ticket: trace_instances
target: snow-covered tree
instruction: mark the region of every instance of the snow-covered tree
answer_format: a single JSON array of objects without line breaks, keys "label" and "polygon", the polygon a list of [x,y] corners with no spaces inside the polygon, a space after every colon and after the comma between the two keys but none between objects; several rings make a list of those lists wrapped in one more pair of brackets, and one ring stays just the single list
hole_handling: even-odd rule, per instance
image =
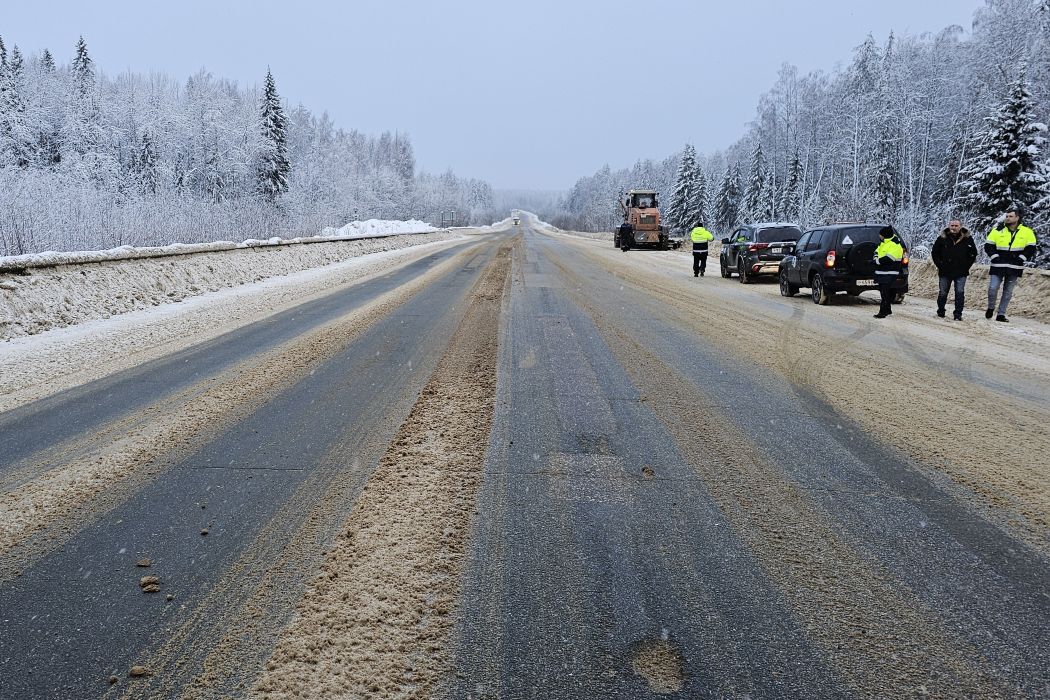
[{"label": "snow-covered tree", "polygon": [[687,217],[684,228],[689,230],[703,223],[707,223],[708,202],[709,196],[706,175],[697,163],[693,170],[687,209]]},{"label": "snow-covered tree", "polygon": [[287,179],[290,167],[287,155],[287,122],[272,74],[269,70],[265,78],[262,111],[262,125],[263,147],[259,157],[257,172],[260,192],[270,200],[275,200],[289,189]]},{"label": "snow-covered tree", "polygon": [[675,179],[675,183],[666,212],[665,217],[668,226],[672,228],[684,228],[688,226],[692,217],[690,210],[694,203],[694,194],[693,189],[696,178],[695,173],[697,168],[695,148],[690,144],[685,144]]},{"label": "snow-covered tree", "polygon": [[55,72],[56,66],[52,55],[48,49],[44,49],[40,58],[39,62],[42,70],[51,73]]},{"label": "snow-covered tree", "polygon": [[740,175],[735,165],[727,167],[716,197],[715,204],[714,222],[718,232],[726,237],[738,223],[742,195]]},{"label": "snow-covered tree", "polygon": [[156,146],[149,132],[145,131],[142,135],[138,151],[133,161],[134,168],[141,191],[146,194],[156,195],[158,187],[157,158]]},{"label": "snow-covered tree", "polygon": [[789,163],[785,184],[781,194],[781,199],[778,212],[778,217],[788,221],[798,221],[801,211],[801,191],[803,174],[801,158],[797,150]]},{"label": "snow-covered tree", "polygon": [[770,219],[772,215],[769,204],[770,199],[767,182],[766,165],[760,141],[752,152],[748,181],[743,196],[742,213],[744,217],[750,221],[764,221]]},{"label": "snow-covered tree", "polygon": [[961,187],[964,193],[963,202],[972,213],[978,230],[987,229],[1010,205],[1021,205],[1031,214],[1036,206],[1041,204],[1050,192],[1050,175],[1041,155],[1047,126],[1035,119],[1035,108],[1027,80],[1025,67],[1023,65],[1017,78],[1011,82],[1007,95],[998,108],[986,121],[987,129],[977,134],[971,149],[971,156],[965,170],[966,180]]}]

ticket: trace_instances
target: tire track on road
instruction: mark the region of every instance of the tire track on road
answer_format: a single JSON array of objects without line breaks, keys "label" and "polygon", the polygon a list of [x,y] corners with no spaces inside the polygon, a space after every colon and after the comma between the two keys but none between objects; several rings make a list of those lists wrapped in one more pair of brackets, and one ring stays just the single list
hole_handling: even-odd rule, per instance
[{"label": "tire track on road", "polygon": [[[435,266],[403,287],[383,294],[351,312],[256,358],[241,363],[222,377],[202,382],[189,391],[191,399],[166,412],[172,406],[163,402],[160,410],[145,409],[156,414],[150,424],[137,432],[91,450],[86,447],[97,444],[94,434],[84,437],[85,455],[28,481],[0,496],[0,582],[10,579],[36,559],[57,548],[87,524],[118,505],[134,491],[267,402],[275,394],[299,381],[320,363],[343,350],[371,326],[413,298],[435,280],[462,265],[463,258],[477,251],[474,245]],[[115,428],[103,428],[104,433],[116,434]]]},{"label": "tire track on road", "polygon": [[[703,315],[696,314],[696,303],[703,291],[676,279],[658,278],[651,272],[621,265],[613,268],[617,278],[658,298],[673,315],[677,324],[716,344],[730,347],[734,355],[775,371],[803,392],[821,398],[828,405],[861,425],[869,434],[893,436],[892,446],[904,452],[979,513],[1046,555],[1050,550],[1050,471],[1040,468],[1050,450],[1050,434],[1040,428],[1050,423],[1050,411],[932,368],[925,363],[903,362],[901,354],[892,355],[892,371],[879,371],[882,366],[873,348],[835,340],[819,330],[800,328],[793,332],[794,349],[787,360],[779,354],[783,333],[771,332],[770,316],[742,304],[729,309],[717,305],[705,306]],[[609,267],[605,251],[581,246],[579,251],[601,269]],[[795,367],[807,356],[820,366],[798,372]],[[1010,415],[1009,421],[990,420],[989,409],[996,406],[996,415]],[[865,336],[867,326],[856,330],[853,339]],[[793,323],[785,319],[775,319],[776,325]]]},{"label": "tire track on road", "polygon": [[944,626],[934,613],[895,590],[892,576],[858,554],[810,501],[724,414],[723,408],[672,367],[646,349],[581,291],[574,271],[552,257],[552,261],[571,283],[565,285],[577,304],[591,316],[606,342],[649,405],[674,438],[677,449],[698,472],[719,507],[768,572],[816,642],[842,676],[862,694],[875,697],[926,695],[933,697],[1013,697],[1018,691],[991,679],[979,652]]}]

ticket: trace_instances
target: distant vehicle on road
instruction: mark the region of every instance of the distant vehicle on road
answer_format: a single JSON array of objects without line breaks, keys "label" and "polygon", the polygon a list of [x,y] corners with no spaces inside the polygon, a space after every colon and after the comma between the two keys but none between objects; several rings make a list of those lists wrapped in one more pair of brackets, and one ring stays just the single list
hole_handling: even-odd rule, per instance
[{"label": "distant vehicle on road", "polygon": [[655,190],[631,189],[621,198],[620,205],[624,219],[614,233],[614,246],[625,252],[632,248],[648,248],[665,250],[669,248],[668,231],[660,222],[658,194]]},{"label": "distant vehicle on road", "polygon": [[[810,289],[814,304],[826,305],[834,293],[841,292],[856,296],[867,290],[876,290],[874,253],[880,242],[879,232],[886,225],[862,223],[830,224],[807,231],[798,241],[792,254],[784,257],[779,266],[780,291],[783,296],[794,296],[803,287]],[[895,295],[894,303],[902,302],[908,290],[909,259],[908,248],[904,243],[903,271],[894,284]]]},{"label": "distant vehicle on road", "polygon": [[669,246],[673,249],[677,249],[682,246],[689,232],[682,228],[676,228],[678,227],[668,229],[668,240]]},{"label": "distant vehicle on road", "polygon": [[760,275],[778,274],[780,262],[784,257],[794,252],[796,243],[803,233],[798,225],[785,222],[768,222],[740,226],[729,236],[722,239],[722,249],[720,255],[720,268],[722,277],[729,278],[736,272],[741,283],[746,284],[751,282]]}]

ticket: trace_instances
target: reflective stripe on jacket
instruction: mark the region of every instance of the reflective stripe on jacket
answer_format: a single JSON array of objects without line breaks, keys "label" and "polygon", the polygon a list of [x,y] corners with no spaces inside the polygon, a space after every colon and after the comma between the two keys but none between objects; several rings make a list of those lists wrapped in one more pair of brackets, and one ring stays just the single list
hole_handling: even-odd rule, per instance
[{"label": "reflective stripe on jacket", "polygon": [[690,235],[694,252],[706,252],[708,249],[708,243],[714,239],[713,235],[705,227],[699,226],[691,230]]},{"label": "reflective stripe on jacket", "polygon": [[985,250],[990,259],[990,273],[1002,276],[1021,276],[1026,262],[1035,255],[1037,242],[1034,231],[1029,227],[1019,224],[1016,231],[1012,232],[1005,226],[1001,229],[993,229],[989,234],[985,243]]},{"label": "reflective stripe on jacket", "polygon": [[875,280],[882,282],[887,282],[896,278],[901,273],[904,249],[896,237],[882,239],[874,254],[876,267]]}]

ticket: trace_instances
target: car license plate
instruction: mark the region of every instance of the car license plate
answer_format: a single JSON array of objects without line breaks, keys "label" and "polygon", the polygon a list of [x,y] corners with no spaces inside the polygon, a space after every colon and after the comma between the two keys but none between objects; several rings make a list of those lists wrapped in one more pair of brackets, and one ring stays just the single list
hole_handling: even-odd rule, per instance
[{"label": "car license plate", "polygon": [[771,254],[781,254],[783,249],[778,247],[775,247],[770,250]]},{"label": "car license plate", "polygon": [[859,280],[856,282],[856,286],[861,287],[874,287],[878,284],[873,280]]}]

